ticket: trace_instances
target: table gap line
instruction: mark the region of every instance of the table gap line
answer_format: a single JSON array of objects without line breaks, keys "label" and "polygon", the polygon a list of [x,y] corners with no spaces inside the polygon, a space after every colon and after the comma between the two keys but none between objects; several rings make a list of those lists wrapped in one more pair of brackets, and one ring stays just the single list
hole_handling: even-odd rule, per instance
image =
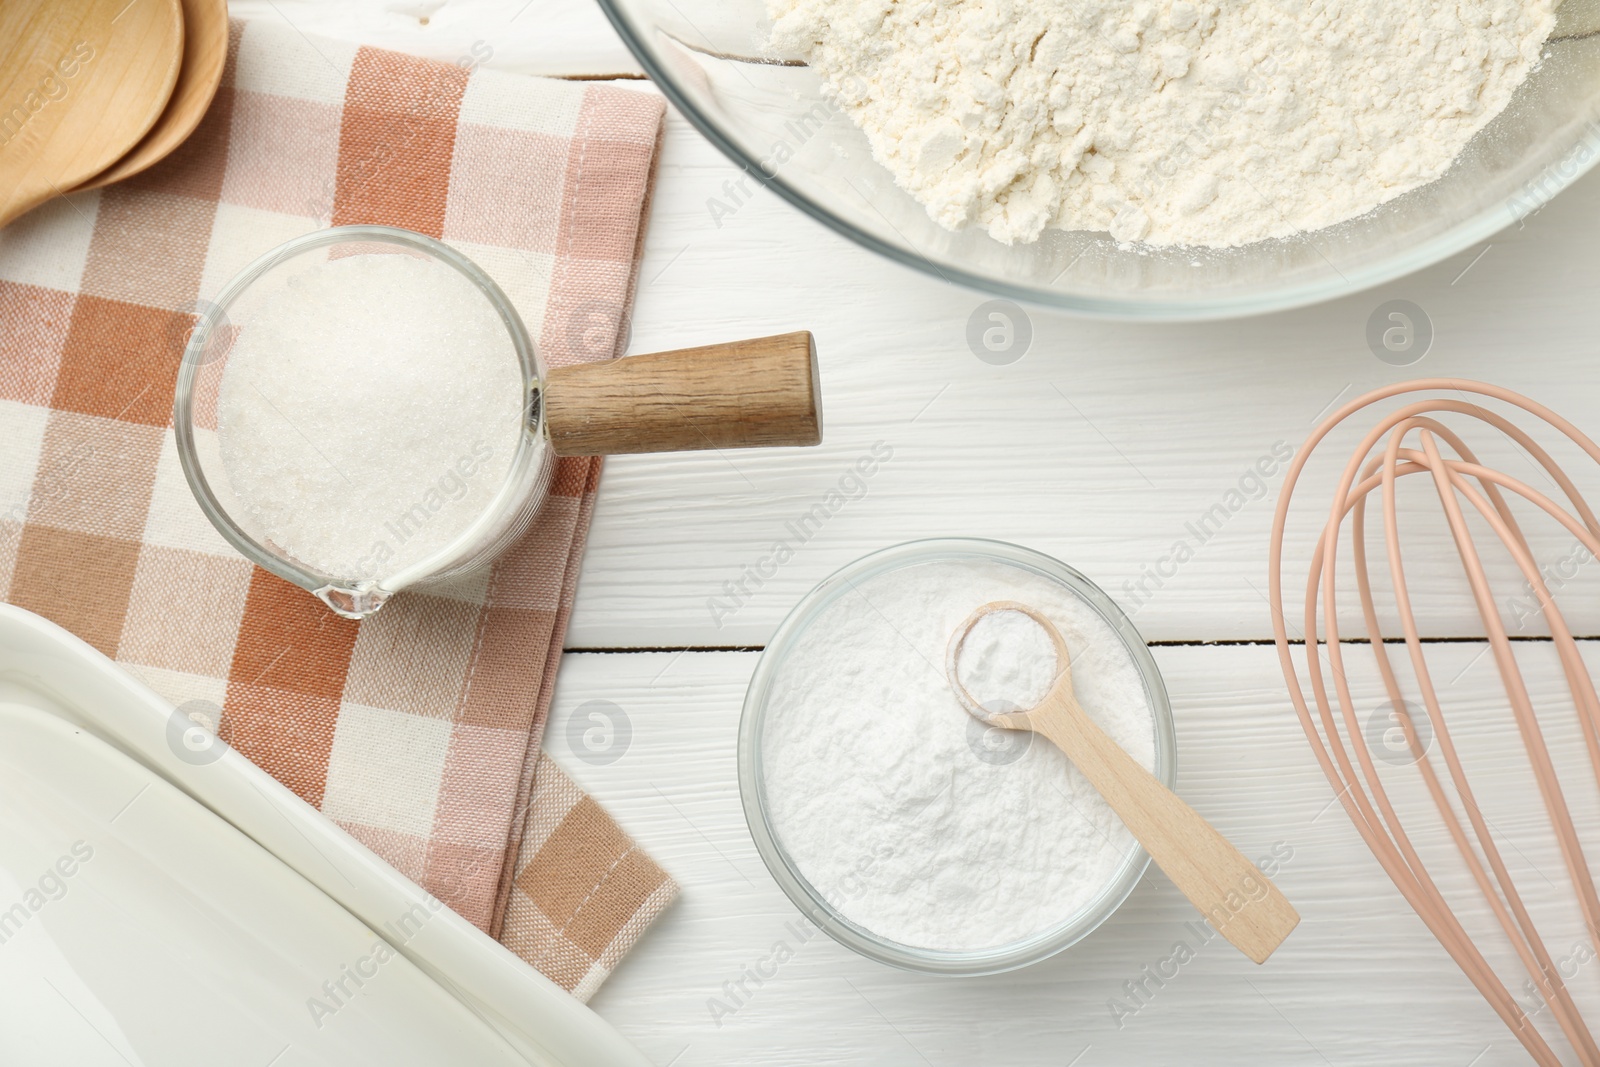
[{"label": "table gap line", "polygon": [[[701,652],[706,653],[729,652],[741,653],[765,651],[765,645],[672,645],[668,646],[582,646],[563,648],[563,654],[620,655],[625,654]],[[1247,647],[1254,646],[1273,647],[1277,644],[1273,638],[1239,638],[1235,639],[1163,639],[1146,641],[1147,647]],[[1420,638],[1418,643],[1432,645],[1459,644],[1485,644],[1486,637],[1431,636]],[[1537,644],[1553,644],[1552,637],[1537,635],[1508,635],[1507,640],[1514,643]],[[1370,638],[1341,638],[1339,645],[1371,645]],[[1572,640],[1582,643],[1600,643],[1600,634],[1574,636]],[[1384,645],[1405,645],[1405,637],[1390,637],[1383,640]],[[1302,648],[1306,642],[1300,639],[1290,639],[1287,644]],[[1319,645],[1326,645],[1326,641],[1319,641]]]}]

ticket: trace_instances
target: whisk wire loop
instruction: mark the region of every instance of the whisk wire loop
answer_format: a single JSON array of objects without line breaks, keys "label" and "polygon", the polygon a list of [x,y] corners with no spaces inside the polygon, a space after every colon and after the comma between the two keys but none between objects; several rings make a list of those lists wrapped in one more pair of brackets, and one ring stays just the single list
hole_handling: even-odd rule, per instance
[{"label": "whisk wire loop", "polygon": [[[1398,484],[1415,475],[1432,484],[1465,574],[1505,696],[1591,941],[1600,945],[1600,899],[1509,634],[1496,605],[1468,514],[1480,518],[1507,551],[1540,607],[1571,695],[1596,783],[1600,785],[1600,696],[1511,505],[1515,499],[1557,522],[1587,550],[1600,558],[1600,524],[1577,484],[1533,436],[1498,412],[1467,399],[1474,395],[1518,408],[1552,428],[1600,465],[1600,445],[1546,407],[1500,387],[1460,379],[1426,379],[1377,389],[1344,405],[1314,430],[1287,470],[1274,521],[1269,566],[1269,600],[1279,659],[1294,707],[1324,776],[1384,871],[1499,1017],[1541,1067],[1560,1067],[1560,1059],[1462,925],[1407,834],[1363,735],[1346,669],[1347,637],[1341,633],[1337,593],[1341,535],[1349,524],[1353,574],[1366,635],[1392,708],[1406,709],[1405,694],[1380,621],[1367,547],[1369,500],[1379,497],[1387,570],[1403,643],[1444,773],[1438,771],[1409,713],[1396,713],[1414,764],[1455,848],[1561,1032],[1584,1067],[1600,1067],[1597,1045],[1523,900],[1481,807],[1446,719],[1424,648],[1402,551]],[[1302,636],[1309,701],[1297,670],[1283,598],[1283,553],[1288,514],[1295,488],[1313,451],[1346,419],[1394,397],[1431,392],[1455,394],[1409,401],[1386,415],[1361,439],[1344,469],[1314,547],[1305,582]],[[1565,498],[1565,506],[1525,482],[1489,467],[1439,415],[1459,415],[1512,441]]]}]

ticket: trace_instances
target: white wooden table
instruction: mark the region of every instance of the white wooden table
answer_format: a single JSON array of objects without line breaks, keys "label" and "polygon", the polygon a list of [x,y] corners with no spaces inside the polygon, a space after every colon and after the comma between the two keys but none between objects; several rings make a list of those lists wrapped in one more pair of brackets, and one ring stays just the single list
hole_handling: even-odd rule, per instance
[{"label": "white wooden table", "polygon": [[[1144,574],[1279,441],[1296,447],[1323,412],[1369,388],[1423,374],[1482,378],[1528,393],[1599,434],[1600,180],[1593,175],[1517,228],[1411,279],[1319,307],[1246,321],[1193,326],[1108,325],[1030,308],[1034,339],[1024,359],[1003,368],[978,361],[965,343],[968,316],[985,298],[882,260],[824,229],[764,190],[719,225],[705,204],[738,169],[671,112],[631,338],[636,352],[808,327],[818,335],[827,441],[812,451],[618,458],[608,462],[546,746],[683,885],[683,895],[592,1002],[660,1064],[874,1064],[1406,1064],[1479,1067],[1528,1061],[1415,917],[1366,851],[1315,765],[1284,693],[1264,603],[1266,539],[1276,490],[1247,504],[1152,596],[1131,592]],[[1116,596],[1157,650],[1179,721],[1180,791],[1252,856],[1292,849],[1279,881],[1305,917],[1300,931],[1261,969],[1216,941],[1145,1001],[1124,988],[1169,954],[1195,912],[1154,872],[1106,928],[1055,960],[1009,976],[955,982],[902,974],[859,959],[820,935],[799,945],[789,925],[797,916],[755,855],[739,806],[733,750],[740,703],[759,648],[794,601],[832,570],[867,551],[908,539],[954,535],[998,537],[1040,549],[1076,566]],[[624,77],[653,92],[591,0],[235,0],[235,13],[451,61],[486,42],[495,67],[534,74]],[[1477,722],[1487,810],[1507,836],[1515,873],[1551,917],[1545,932],[1558,958],[1568,956],[1582,932],[1562,905],[1564,879],[1529,784],[1517,775],[1490,660],[1467,643],[1436,646],[1463,724]],[[707,604],[878,440],[895,450],[873,481],[740,608],[718,620]],[[1380,363],[1364,341],[1368,316],[1392,297],[1420,304],[1436,330],[1430,354],[1410,369]],[[622,707],[632,726],[629,748],[612,763],[592,764],[568,741],[574,709],[601,698]],[[1420,563],[1416,580],[1433,584],[1422,624],[1436,638],[1481,632],[1463,583]],[[783,939],[796,955],[731,1015],[715,1019],[708,1003]],[[1578,632],[1600,639],[1600,567],[1585,567],[1560,595]],[[1547,645],[1527,648],[1535,693],[1554,693],[1559,675]],[[1600,829],[1594,783],[1576,779],[1572,792],[1586,827]],[[1600,1000],[1600,966],[1580,966],[1574,987],[1588,1004]],[[1538,558],[1553,564],[1570,554],[1570,538],[1542,536]],[[1438,529],[1422,531],[1417,560],[1448,551]],[[1307,475],[1318,500],[1333,487],[1325,463]],[[1374,710],[1382,701],[1373,677],[1355,681]],[[1114,1022],[1111,1000],[1140,1009]],[[1290,554],[1306,558],[1305,527]]]}]

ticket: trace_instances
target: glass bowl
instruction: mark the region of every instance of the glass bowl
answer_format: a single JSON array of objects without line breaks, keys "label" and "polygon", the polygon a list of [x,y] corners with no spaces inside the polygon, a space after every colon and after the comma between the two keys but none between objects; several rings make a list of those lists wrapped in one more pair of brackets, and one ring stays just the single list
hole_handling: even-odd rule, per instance
[{"label": "glass bowl", "polygon": [[1152,320],[1194,320],[1254,314],[1322,301],[1382,283],[1447,258],[1532,213],[1600,159],[1600,21],[1595,0],[1565,0],[1542,64],[1443,177],[1346,223],[1289,239],[1257,242],[1234,250],[1120,247],[1106,233],[1050,230],[1035,244],[1005,246],[977,228],[947,232],[874,161],[866,138],[822,92],[822,80],[800,60],[771,54],[764,0],[599,0],[619,34],[668,99],[734,162],[817,220],[870,249],[937,277],[1008,297],[1100,316]]},{"label": "glass bowl", "polygon": [[[225,540],[252,562],[319,597],[336,613],[354,619],[372,614],[402,587],[444,579],[484,563],[505,549],[526,527],[541,504],[551,476],[554,456],[545,438],[538,393],[544,374],[533,342],[513,305],[494,281],[466,257],[437,240],[404,229],[362,225],[320,230],[291,240],[258,258],[224,286],[213,303],[202,303],[182,358],[175,397],[174,421],[178,455],[185,476],[203,512]],[[524,415],[508,473],[481,513],[459,535],[428,556],[378,580],[325,573],[280,549],[253,523],[235,493],[221,458],[216,428],[216,403],[231,348],[250,327],[261,305],[297,275],[336,257],[396,254],[414,256],[439,264],[464,276],[502,320],[521,369]]]},{"label": "glass bowl", "polygon": [[756,847],[772,876],[800,912],[832,938],[867,958],[907,970],[950,976],[977,976],[1026,967],[1068,948],[1100,926],[1126,899],[1148,868],[1149,856],[1136,842],[1129,847],[1111,879],[1094,899],[1065,921],[1018,942],[974,951],[944,951],[902,944],[883,937],[844,917],[803,875],[769,819],[761,748],[771,687],[797,641],[824,609],[863,580],[900,568],[937,561],[973,560],[997,563],[1038,574],[1066,588],[1093,609],[1119,637],[1140,674],[1152,712],[1156,777],[1171,789],[1176,775],[1176,741],[1169,701],[1160,673],[1142,637],[1107,594],[1077,571],[1046,555],[1008,543],[981,539],[953,538],[912,541],[872,553],[840,569],[809,592],[786,617],[758,660],[743,706],[738,739],[738,772],[743,810]]}]

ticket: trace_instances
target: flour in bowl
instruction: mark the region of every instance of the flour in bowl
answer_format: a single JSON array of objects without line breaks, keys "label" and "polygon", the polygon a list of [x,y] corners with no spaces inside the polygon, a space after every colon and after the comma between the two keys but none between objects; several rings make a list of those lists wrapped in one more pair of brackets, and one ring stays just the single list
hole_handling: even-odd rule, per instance
[{"label": "flour in bowl", "polygon": [[[1155,723],[1140,671],[1116,631],[1087,603],[1063,585],[1030,570],[993,561],[958,558],[911,564],[859,581],[819,612],[789,648],[770,679],[761,745],[765,811],[776,837],[803,875],[844,917],[879,936],[911,947],[968,952],[1008,945],[1059,926],[1081,912],[1111,885],[1136,844],[1111,809],[1057,748],[1041,737],[986,727],[963,710],[945,676],[950,637],[978,607],[997,599],[1025,602],[1055,624],[1071,650],[1073,683],[1081,704],[1103,729],[1147,768],[1155,766]],[[983,683],[1036,688],[1044,677],[1036,666],[992,654],[973,669]]]},{"label": "flour in bowl", "polygon": [[1046,227],[1108,231],[1115,239],[1162,245],[1227,247],[1314,230],[1358,216],[1443,174],[1475,134],[1503,110],[1540,58],[1558,0],[891,0],[768,0],[774,49],[804,56],[869,140],[876,159],[947,229],[976,224],[1004,243],[1035,241]]}]

